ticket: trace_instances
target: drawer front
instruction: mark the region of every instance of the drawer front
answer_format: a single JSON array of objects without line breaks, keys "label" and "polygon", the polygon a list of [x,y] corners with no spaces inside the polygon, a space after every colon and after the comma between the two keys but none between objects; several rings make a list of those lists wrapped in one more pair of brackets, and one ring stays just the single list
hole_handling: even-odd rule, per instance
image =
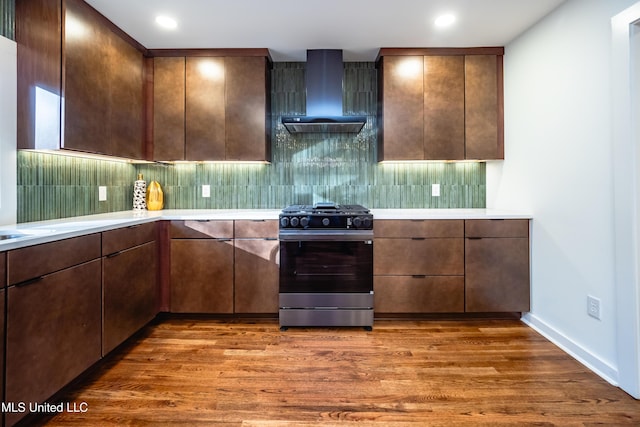
[{"label": "drawer front", "polygon": [[459,313],[464,312],[464,276],[428,276],[424,277],[402,276],[375,276],[374,283],[375,311],[379,313]]},{"label": "drawer front", "polygon": [[520,237],[527,238],[529,234],[529,220],[525,219],[520,220],[465,220],[465,237],[476,237],[480,238],[484,237],[513,238],[518,238]]},{"label": "drawer front", "polygon": [[235,220],[235,238],[278,238],[279,224],[277,220]]},{"label": "drawer front", "polygon": [[102,255],[105,256],[117,252],[155,240],[156,236],[156,223],[154,222],[107,231],[102,233]]},{"label": "drawer front", "polygon": [[101,233],[87,235],[28,247],[13,250],[8,252],[7,264],[9,275],[8,286],[18,283],[92,260],[101,257]]},{"label": "drawer front", "polygon": [[395,238],[410,238],[414,237],[435,238],[451,238],[464,236],[464,220],[374,220],[374,233],[375,237]]},{"label": "drawer front", "polygon": [[464,275],[464,238],[446,238],[444,239],[376,239],[374,243],[374,275]]},{"label": "drawer front", "polygon": [[220,221],[212,220],[205,220],[201,221],[195,220],[187,220],[183,221],[172,221],[170,229],[170,238],[177,238],[187,239],[191,238],[195,239],[218,238],[234,238],[233,227],[233,221],[228,221],[224,220]]}]

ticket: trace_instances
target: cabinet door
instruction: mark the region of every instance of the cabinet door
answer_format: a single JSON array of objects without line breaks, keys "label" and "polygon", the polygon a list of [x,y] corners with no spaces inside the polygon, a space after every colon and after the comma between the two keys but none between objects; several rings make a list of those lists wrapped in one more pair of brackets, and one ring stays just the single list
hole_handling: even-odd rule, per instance
[{"label": "cabinet door", "polygon": [[109,75],[110,63],[107,51],[110,41],[110,30],[104,26],[95,24],[95,12],[80,0],[65,0],[64,61],[63,95],[65,111],[64,118],[64,134],[62,148],[108,154],[110,131],[110,79]]},{"label": "cabinet door", "polygon": [[177,313],[233,313],[233,241],[229,239],[172,239],[171,244],[171,311]]},{"label": "cabinet door", "polygon": [[268,102],[267,59],[263,57],[225,57],[226,91],[226,145],[225,160],[261,161],[269,159],[269,151],[267,121]]},{"label": "cabinet door", "polygon": [[379,160],[415,160],[424,158],[423,132],[424,128],[423,123],[424,91],[423,81],[424,77],[424,61],[422,56],[388,56],[383,58],[379,70],[381,74],[381,87],[380,91],[382,114],[382,134],[383,140],[379,147],[384,147]]},{"label": "cabinet door", "polygon": [[[101,355],[101,261],[99,259],[44,276],[41,280],[25,286],[14,286],[7,289],[6,398],[9,402],[43,402],[98,360]],[[7,414],[6,423],[10,425],[25,414]]]},{"label": "cabinet door", "polygon": [[225,120],[225,59],[221,57],[187,57],[186,65],[186,160],[225,160],[225,143],[226,137]]},{"label": "cabinet door", "polygon": [[158,161],[185,160],[185,57],[155,57],[154,62],[154,103],[153,148],[154,153],[153,158]]},{"label": "cabinet door", "polygon": [[[62,12],[61,0],[23,0],[15,2],[15,18],[17,51],[17,149],[56,149],[60,147],[60,133],[61,113],[60,106],[61,94],[62,48],[61,44]],[[47,112],[43,114],[43,104]]]},{"label": "cabinet door", "polygon": [[457,313],[464,312],[464,276],[374,276],[375,311],[379,313]]},{"label": "cabinet door", "polygon": [[425,159],[434,160],[463,160],[465,153],[465,99],[464,56],[424,56],[424,141]]},{"label": "cabinet door", "polygon": [[254,239],[235,240],[235,313],[278,313],[279,273],[279,244],[278,240]]},{"label": "cabinet door", "polygon": [[529,243],[528,238],[467,238],[465,246],[465,258],[466,270],[465,274],[466,304],[466,312],[520,312],[529,311],[530,306],[529,265]]},{"label": "cabinet door", "polygon": [[503,159],[504,155],[502,123],[503,119],[502,102],[502,56],[490,55],[467,55],[465,59],[465,147],[467,159]]},{"label": "cabinet door", "polygon": [[110,89],[110,137],[108,154],[131,159],[141,159],[145,158],[144,143],[144,100],[143,96],[144,78],[144,61],[142,53],[113,32],[109,32],[109,46],[108,44]]},{"label": "cabinet door", "polygon": [[157,315],[157,306],[158,290],[156,284],[156,272],[157,266],[155,241],[117,253],[113,256],[105,257],[103,263],[103,329],[102,354],[105,355],[136,332]]},{"label": "cabinet door", "polygon": [[374,259],[374,275],[464,275],[464,238],[402,239],[389,239],[383,238],[375,240]]}]

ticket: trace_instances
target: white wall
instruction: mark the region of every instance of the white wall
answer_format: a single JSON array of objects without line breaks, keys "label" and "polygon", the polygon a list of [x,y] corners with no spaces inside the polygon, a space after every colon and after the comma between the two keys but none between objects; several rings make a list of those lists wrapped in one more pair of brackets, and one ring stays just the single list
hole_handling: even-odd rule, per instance
[{"label": "white wall", "polygon": [[0,225],[15,223],[17,214],[16,187],[17,169],[16,160],[16,141],[17,103],[16,98],[17,84],[16,43],[0,35]]},{"label": "white wall", "polygon": [[[614,235],[613,162],[611,128],[611,17],[639,0],[569,0],[505,48],[505,162],[490,163],[487,168],[487,207],[524,209],[533,213],[531,266],[532,270],[532,311],[523,319],[614,384],[618,381],[616,332]],[[587,316],[587,294],[601,299],[601,321]]]}]

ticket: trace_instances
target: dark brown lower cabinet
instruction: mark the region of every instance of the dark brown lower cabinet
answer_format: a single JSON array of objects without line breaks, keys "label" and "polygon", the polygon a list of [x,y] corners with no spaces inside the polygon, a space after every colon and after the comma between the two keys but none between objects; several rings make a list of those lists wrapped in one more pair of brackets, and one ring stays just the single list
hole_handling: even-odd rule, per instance
[{"label": "dark brown lower cabinet", "polygon": [[[36,280],[9,287],[7,291],[6,392],[6,402],[43,402],[101,358],[101,260],[97,259],[44,276]],[[6,413],[6,425],[13,425],[27,413]]]},{"label": "dark brown lower cabinet", "polygon": [[6,284],[6,253],[4,252],[0,252],[0,288],[5,288]]},{"label": "dark brown lower cabinet", "polygon": [[279,244],[278,240],[262,239],[235,239],[235,268],[235,313],[278,313],[279,259]]},{"label": "dark brown lower cabinet", "polygon": [[[4,384],[4,372],[5,344],[5,313],[6,289],[5,291],[6,281],[6,252],[0,252],[0,384]],[[0,386],[0,402],[5,402],[4,396],[4,387]],[[4,421],[3,417],[0,413],[0,425],[4,425],[3,421]]]},{"label": "dark brown lower cabinet", "polygon": [[380,220],[375,223],[374,276],[375,313],[456,313],[461,312],[484,313],[509,313],[530,311],[529,254],[529,219],[483,219],[479,220]]},{"label": "dark brown lower cabinet", "polygon": [[376,313],[457,313],[464,312],[464,276],[374,276],[374,305]]},{"label": "dark brown lower cabinet", "polygon": [[484,238],[467,238],[465,246],[465,261],[466,269],[465,273],[466,287],[465,303],[467,312],[525,312],[530,310],[529,257],[529,238]]},{"label": "dark brown lower cabinet", "polygon": [[[5,303],[6,289],[0,289],[0,356],[0,384],[4,384],[4,369],[5,347],[5,314],[6,310]],[[0,402],[7,402],[4,398],[4,388],[0,387]],[[4,425],[2,422],[2,416],[0,416],[0,425]],[[0,257],[4,257],[4,254],[0,254]]]},{"label": "dark brown lower cabinet", "polygon": [[233,285],[233,273],[234,251],[232,239],[171,239],[171,312],[178,313],[233,313],[234,296]]},{"label": "dark brown lower cabinet", "polygon": [[136,332],[156,316],[157,312],[157,299],[158,295],[156,274],[157,270],[156,243],[150,242],[105,257],[103,263],[103,323],[102,354],[105,355]]}]

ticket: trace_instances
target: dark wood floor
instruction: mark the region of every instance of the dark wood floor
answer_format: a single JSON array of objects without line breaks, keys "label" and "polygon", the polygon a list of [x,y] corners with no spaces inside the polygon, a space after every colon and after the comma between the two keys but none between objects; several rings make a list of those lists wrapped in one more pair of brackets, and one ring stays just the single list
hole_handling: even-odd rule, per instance
[{"label": "dark wood floor", "polygon": [[466,425],[551,425],[570,426],[593,425],[640,425],[640,402],[598,377],[518,320],[419,321],[377,320],[372,332],[351,328],[279,330],[277,320],[237,321],[170,319],[149,327],[61,399],[79,406],[84,402],[88,410],[84,413],[63,413],[37,423],[52,426],[77,425],[165,425],[306,426],[348,424],[384,426],[426,425],[437,426]]}]

